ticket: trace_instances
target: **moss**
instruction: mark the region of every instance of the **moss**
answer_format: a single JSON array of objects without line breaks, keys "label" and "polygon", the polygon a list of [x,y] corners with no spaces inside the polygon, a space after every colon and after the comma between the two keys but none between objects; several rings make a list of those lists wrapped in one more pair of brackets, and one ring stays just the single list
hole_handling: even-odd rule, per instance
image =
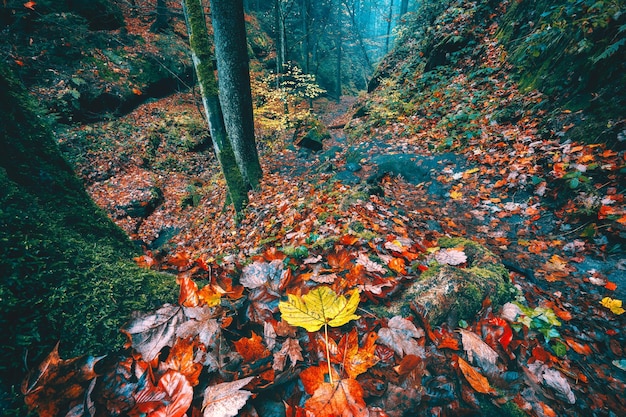
[{"label": "moss", "polygon": [[370,307],[376,314],[386,317],[411,314],[410,304],[415,301],[426,310],[427,316],[432,325],[439,325],[446,320],[454,324],[461,319],[469,321],[473,320],[476,314],[481,308],[485,298],[489,297],[494,305],[499,305],[514,297],[514,289],[508,281],[508,272],[500,262],[498,257],[480,244],[463,238],[442,238],[438,243],[442,248],[462,247],[468,258],[467,267],[457,267],[449,265],[441,265],[435,262],[409,285],[398,301],[394,300],[387,305]]},{"label": "moss", "polygon": [[139,251],[127,237],[88,196],[81,183],[61,156],[51,134],[50,127],[32,99],[4,66],[0,66],[0,191],[0,268],[3,272],[0,284],[0,331],[3,336],[3,345],[0,351],[0,391],[10,392],[9,386],[18,384],[25,374],[24,357],[32,368],[60,341],[61,356],[68,357],[84,354],[101,354],[122,347],[119,329],[135,310],[149,311],[166,302],[175,302],[178,290],[173,277],[144,270],[137,267],[132,259]]},{"label": "moss", "polygon": [[479,397],[481,415],[488,416],[513,417],[526,417],[529,415],[512,401],[508,401],[501,405],[496,405],[491,401]]}]

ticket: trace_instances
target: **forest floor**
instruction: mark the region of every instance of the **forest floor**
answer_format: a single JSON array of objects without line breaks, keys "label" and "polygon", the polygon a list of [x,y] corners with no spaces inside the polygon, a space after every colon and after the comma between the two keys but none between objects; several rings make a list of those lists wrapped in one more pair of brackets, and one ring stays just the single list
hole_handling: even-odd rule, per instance
[{"label": "forest floor", "polygon": [[[608,253],[609,242],[595,222],[574,220],[567,216],[567,206],[558,208],[545,196],[518,188],[519,175],[502,180],[502,166],[514,163],[524,176],[526,168],[535,166],[530,159],[549,152],[568,152],[572,160],[591,160],[614,165],[617,153],[601,148],[566,145],[534,137],[535,120],[528,119],[514,127],[489,125],[483,129],[508,129],[509,143],[494,143],[487,153],[483,142],[451,153],[415,185],[393,172],[368,183],[377,168],[374,162],[380,155],[406,154],[416,159],[437,155],[421,135],[403,135],[398,124],[380,130],[376,136],[351,137],[341,128],[350,121],[358,100],[346,97],[340,104],[325,102],[322,117],[333,133],[321,152],[313,153],[294,148],[287,139],[259,143],[264,176],[260,189],[250,193],[250,203],[240,223],[234,223],[232,209],[224,207],[224,184],[210,150],[185,145],[200,116],[195,98],[189,93],[181,93],[145,104],[121,119],[60,133],[60,142],[70,148],[80,138],[97,141],[102,152],[86,153],[77,168],[84,179],[92,196],[130,236],[143,244],[147,254],[137,260],[143,265],[206,280],[206,267],[215,276],[237,276],[248,263],[286,258],[294,267],[294,285],[308,286],[331,282],[327,278],[349,275],[364,254],[380,268],[363,287],[369,299],[382,304],[400,282],[418,278],[417,266],[428,267],[428,252],[442,236],[463,237],[483,244],[502,258],[533,319],[515,331],[507,343],[498,343],[508,325],[493,321],[504,314],[488,307],[464,328],[486,339],[499,356],[497,376],[487,375],[500,394],[469,394],[457,364],[462,338],[459,328],[444,325],[420,343],[427,345],[423,386],[405,398],[384,396],[373,387],[385,381],[388,370],[371,371],[361,380],[370,412],[383,409],[391,416],[416,406],[420,413],[473,413],[480,403],[473,395],[490,397],[499,406],[511,399],[531,415],[618,415],[626,413],[623,393],[626,386],[624,317],[617,306],[603,306],[601,299],[622,300],[626,294],[626,259],[623,252]],[[128,207],[148,205],[157,188],[161,196],[152,211],[130,217]],[[348,171],[359,180],[347,185],[336,179],[350,161],[356,165]],[[387,319],[371,316],[368,323],[360,325],[362,332],[375,331]],[[402,251],[413,254],[403,258],[389,244],[398,241]],[[405,382],[396,382],[386,387],[388,394]],[[609,190],[606,205],[620,194]],[[316,264],[333,273],[320,276]],[[300,395],[285,400],[296,407]],[[387,365],[395,365],[394,359],[385,358]],[[253,308],[246,313],[255,321]],[[339,343],[340,332],[331,333]],[[307,345],[310,355],[317,348]],[[337,253],[347,258],[338,262]]]},{"label": "forest floor", "polygon": [[[517,123],[494,123],[486,116],[493,106],[516,100],[541,100],[540,95],[524,95],[501,79],[485,87],[460,76],[445,82],[458,87],[458,97],[439,91],[424,100],[427,109],[465,106],[481,87],[490,89],[476,124],[483,133],[461,144],[440,148],[444,133],[430,113],[397,118],[391,123],[361,128],[366,121],[354,116],[364,100],[345,96],[339,104],[320,100],[315,109],[332,134],[317,154],[294,147],[285,132],[272,136],[260,131],[258,145],[265,177],[258,190],[250,192],[250,203],[238,224],[230,207],[224,207],[225,185],[208,142],[198,98],[191,92],[182,92],[157,100],[149,100],[125,116],[100,123],[59,129],[56,137],[95,201],[146,251],[137,261],[143,266],[173,273],[181,284],[181,305],[210,305],[211,296],[238,307],[218,318],[227,351],[237,352],[248,366],[226,372],[209,345],[217,339],[205,340],[204,374],[197,370],[197,345],[192,367],[171,355],[162,365],[174,363],[191,385],[209,389],[221,382],[257,376],[250,389],[257,398],[240,411],[240,416],[305,415],[303,410],[359,416],[446,415],[493,415],[495,407],[510,411],[512,402],[530,416],[626,416],[626,318],[620,303],[626,296],[626,255],[620,241],[625,225],[623,174],[615,174],[624,164],[624,153],[599,145],[569,143],[538,136],[538,115],[523,116]],[[398,334],[390,341],[381,335],[390,333],[393,320],[374,314],[369,307],[388,303],[435,262],[433,257],[441,237],[461,237],[482,244],[501,257],[519,294],[506,311],[487,302],[474,319],[431,328],[418,312],[408,322],[393,322]],[[356,326],[331,329],[329,343],[277,321],[279,300],[287,293],[299,295],[320,285],[330,285],[336,292],[362,291]],[[147,390],[129,378],[125,383],[91,387],[92,400],[103,407],[112,405],[103,400]],[[407,161],[397,169],[382,169],[381,156],[407,155],[412,164],[430,163],[415,179],[403,171]],[[334,347],[333,360],[341,384],[324,395],[324,346]],[[171,353],[184,348],[168,340],[156,350],[169,346]],[[486,57],[494,68],[500,60],[493,49]],[[174,400],[176,395],[155,381],[152,391],[165,390]],[[129,359],[120,360],[117,370],[130,369]],[[590,193],[576,187],[584,180]],[[360,361],[360,371],[348,370]],[[256,279],[250,265],[259,267]]]}]

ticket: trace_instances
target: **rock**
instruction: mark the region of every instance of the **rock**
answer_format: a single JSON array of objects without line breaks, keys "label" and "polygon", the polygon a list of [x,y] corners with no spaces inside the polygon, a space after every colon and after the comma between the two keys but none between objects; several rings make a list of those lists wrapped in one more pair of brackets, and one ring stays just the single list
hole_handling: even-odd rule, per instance
[{"label": "rock", "polygon": [[146,218],[163,202],[164,198],[163,194],[160,188],[156,187],[151,187],[147,189],[138,190],[139,197],[133,200],[128,204],[122,206],[118,206],[117,209],[121,211],[124,215],[133,218]]},{"label": "rock", "polygon": [[360,164],[356,162],[347,162],[345,166],[346,170],[350,172],[357,172],[361,170],[362,168]]},{"label": "rock", "polygon": [[489,298],[493,305],[500,305],[512,299],[516,291],[510,282],[508,276],[508,271],[500,261],[499,257],[481,245],[470,240],[459,238],[443,238],[438,241],[440,248],[456,248],[463,251],[467,257],[467,261],[464,265],[455,266],[433,262],[428,270],[424,272],[409,285],[400,297],[392,301],[387,305],[376,308],[376,312],[388,317],[399,315],[406,316],[410,314],[412,303],[418,305],[433,326],[448,322],[455,327],[460,319],[472,320],[480,310],[485,299]]},{"label": "rock", "polygon": [[330,138],[330,134],[324,125],[318,119],[310,119],[302,124],[294,133],[294,144],[299,147],[307,148],[313,151],[319,151],[323,149],[323,140]]},{"label": "rock", "polygon": [[339,181],[347,185],[355,185],[360,183],[361,179],[356,175],[352,172],[348,171],[341,171],[334,175],[333,178],[334,181]]},{"label": "rock", "polygon": [[[437,176],[448,166],[456,166],[457,171],[463,166],[463,162],[460,157],[452,153],[444,153],[426,157],[422,155],[412,154],[402,154],[380,155],[375,156],[371,161],[377,167],[374,173],[368,178],[367,182],[371,184],[378,182],[386,174],[403,177],[408,182],[415,185],[431,181],[434,183]],[[446,192],[443,187],[437,186],[432,191],[442,195]]]}]

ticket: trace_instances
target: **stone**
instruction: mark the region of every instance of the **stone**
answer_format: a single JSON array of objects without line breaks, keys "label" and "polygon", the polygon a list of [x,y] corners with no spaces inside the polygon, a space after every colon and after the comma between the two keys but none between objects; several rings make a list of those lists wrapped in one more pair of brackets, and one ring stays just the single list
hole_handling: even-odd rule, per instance
[{"label": "stone", "polygon": [[455,328],[460,320],[472,321],[481,309],[484,302],[488,297],[493,305],[501,305],[514,298],[516,291],[509,279],[508,271],[501,262],[499,257],[483,246],[471,240],[459,238],[441,238],[438,243],[441,248],[456,248],[463,251],[467,257],[467,261],[464,265],[455,266],[433,262],[429,268],[408,285],[402,294],[388,304],[374,308],[376,312],[386,317],[398,315],[407,316],[411,314],[411,305],[415,304],[434,327],[446,322]]}]

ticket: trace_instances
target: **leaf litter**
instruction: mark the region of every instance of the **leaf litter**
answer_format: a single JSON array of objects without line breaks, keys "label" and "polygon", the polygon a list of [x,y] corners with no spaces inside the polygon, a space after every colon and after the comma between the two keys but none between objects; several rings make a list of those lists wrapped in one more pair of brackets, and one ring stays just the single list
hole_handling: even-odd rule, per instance
[{"label": "leaf litter", "polygon": [[[597,270],[579,270],[588,256],[609,256],[607,239],[623,229],[623,197],[617,183],[624,156],[603,146],[564,143],[539,135],[537,114],[526,114],[517,124],[491,122],[487,116],[477,120],[483,133],[449,146],[472,164],[472,169],[442,170],[435,179],[451,188],[443,199],[394,175],[382,177],[379,193],[370,194],[363,185],[350,186],[334,180],[317,155],[304,159],[286,147],[261,145],[265,177],[239,225],[234,224],[232,210],[222,207],[224,185],[211,154],[177,150],[173,171],[164,164],[146,166],[145,161],[115,159],[115,152],[94,156],[89,163],[105,173],[102,177],[79,165],[92,196],[131,237],[145,244],[146,254],[138,260],[143,266],[176,274],[181,288],[180,304],[134,317],[123,330],[129,340],[124,353],[62,360],[55,349],[21,387],[28,405],[44,416],[79,414],[86,407],[107,414],[191,415],[220,416],[252,415],[259,404],[279,401],[290,415],[379,415],[480,413],[481,407],[514,404],[529,415],[618,415],[626,413],[625,335],[622,303],[614,291],[624,291]],[[372,314],[367,307],[399,294],[405,279],[416,279],[429,265],[429,248],[438,262],[462,266],[466,260],[462,247],[437,252],[436,242],[440,236],[468,236],[502,255],[520,292],[517,301],[494,310],[487,305],[471,323],[459,323],[454,332],[444,327],[432,329],[412,316],[385,319]],[[422,97],[422,117],[404,115],[394,122],[366,130],[362,139],[388,137],[384,151],[430,155],[447,134],[432,111],[444,112],[479,95],[478,87],[461,73],[450,80],[450,89]],[[466,63],[493,68],[490,96],[481,112],[486,115],[508,100],[540,101],[544,99],[536,91],[523,95],[508,80],[497,43],[487,41],[483,62]],[[554,184],[567,179],[569,169],[586,172],[594,161],[608,180],[599,199],[581,193],[555,210],[541,203],[563,191]],[[127,119],[150,127],[159,108],[199,118],[192,94],[181,93],[140,107]],[[140,219],[120,215],[119,206],[141,198],[154,186],[163,192],[163,201],[148,217]],[[296,320],[292,324],[279,312],[286,293],[290,298]],[[309,333],[336,319],[325,343]],[[597,217],[586,224],[577,213],[581,207],[597,207]],[[342,116],[354,129],[367,120]],[[163,244],[154,243],[169,230],[177,231]],[[308,300],[317,293],[311,309],[292,300]],[[327,113],[349,114],[344,103]],[[344,155],[340,152],[331,162],[340,169]],[[372,168],[364,154],[363,179]],[[333,351],[327,364],[322,345]],[[338,144],[339,132],[334,132],[331,144]],[[614,263],[623,272],[623,258]]]}]

